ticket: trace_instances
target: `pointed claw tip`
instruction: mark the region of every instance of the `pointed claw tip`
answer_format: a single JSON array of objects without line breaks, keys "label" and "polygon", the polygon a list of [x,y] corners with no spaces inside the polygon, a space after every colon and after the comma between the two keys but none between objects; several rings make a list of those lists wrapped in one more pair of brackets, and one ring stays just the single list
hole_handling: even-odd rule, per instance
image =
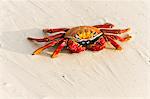
[{"label": "pointed claw tip", "polygon": [[115,26],[112,24],[111,27],[112,28]]},{"label": "pointed claw tip", "polygon": [[46,33],[48,29],[43,29],[42,31],[45,33],[45,31]]},{"label": "pointed claw tip", "polygon": [[127,38],[128,40],[132,38],[132,36],[128,36]]},{"label": "pointed claw tip", "polygon": [[117,50],[122,50],[122,47],[118,47],[118,48],[115,49]]},{"label": "pointed claw tip", "polygon": [[106,25],[110,25],[111,29],[112,28],[115,26],[111,23],[105,23]]},{"label": "pointed claw tip", "polygon": [[129,31],[132,29],[130,28],[125,29],[128,31]]},{"label": "pointed claw tip", "polygon": [[127,41],[131,39],[133,37],[129,35],[127,35],[126,39],[125,37],[126,41]]},{"label": "pointed claw tip", "polygon": [[42,31],[45,33],[49,32],[50,33],[52,32],[48,29],[43,29]]},{"label": "pointed claw tip", "polygon": [[42,52],[38,52],[36,51],[31,54],[33,55],[38,55]]},{"label": "pointed claw tip", "polygon": [[56,58],[58,56],[56,55],[51,55],[51,58]]},{"label": "pointed claw tip", "polygon": [[33,40],[29,37],[27,37],[28,40]]}]

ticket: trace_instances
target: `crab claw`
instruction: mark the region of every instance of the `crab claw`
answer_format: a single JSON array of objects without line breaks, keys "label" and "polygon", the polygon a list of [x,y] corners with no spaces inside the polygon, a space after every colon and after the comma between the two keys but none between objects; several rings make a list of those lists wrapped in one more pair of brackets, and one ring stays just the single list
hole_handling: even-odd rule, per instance
[{"label": "crab claw", "polygon": [[84,47],[81,45],[80,45],[77,43],[71,40],[69,40],[68,43],[69,50],[74,53],[78,53],[82,51],[86,50],[86,47]]},{"label": "crab claw", "polygon": [[93,44],[89,45],[88,49],[92,51],[99,51],[105,48],[105,39],[103,38],[101,38]]}]

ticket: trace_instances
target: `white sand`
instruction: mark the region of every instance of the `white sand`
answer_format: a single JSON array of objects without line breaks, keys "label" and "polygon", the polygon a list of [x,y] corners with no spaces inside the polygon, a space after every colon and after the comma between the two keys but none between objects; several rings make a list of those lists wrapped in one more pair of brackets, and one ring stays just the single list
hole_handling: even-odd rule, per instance
[{"label": "white sand", "polygon": [[[147,78],[147,69],[149,72],[150,58],[150,44],[148,43],[150,35],[149,32],[149,27],[148,23],[150,18],[148,12],[149,11],[147,2],[137,1],[99,1],[91,2],[93,1],[75,2],[66,0],[61,2],[53,1],[42,1],[38,0],[24,1],[15,0],[11,1],[7,0],[0,3],[0,76],[0,99],[50,99],[66,97],[66,99],[73,99],[77,97],[89,99],[90,97],[100,99],[100,97],[108,97],[106,99],[113,97],[118,97],[116,99],[127,99],[128,96],[131,99],[144,99],[147,95],[147,88],[150,87]],[[42,34],[41,29],[48,27],[71,27],[81,25],[92,25],[105,23],[106,22],[110,22],[116,25],[116,28],[124,28],[131,27],[132,31],[128,32],[133,36],[132,40],[126,43],[120,43],[124,49],[124,50],[120,52],[108,49],[97,52],[86,51],[79,54],[70,54],[64,51],[56,58],[52,59],[46,54],[35,56],[30,55],[34,50],[40,46],[26,40],[28,36],[40,37]]]}]

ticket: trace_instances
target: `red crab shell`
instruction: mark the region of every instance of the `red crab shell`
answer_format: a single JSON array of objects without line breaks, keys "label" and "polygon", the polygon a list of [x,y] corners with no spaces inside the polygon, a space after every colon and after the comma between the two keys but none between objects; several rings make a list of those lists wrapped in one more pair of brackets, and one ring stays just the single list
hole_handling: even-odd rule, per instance
[{"label": "red crab shell", "polygon": [[80,27],[76,27],[72,28],[66,32],[65,36],[66,38],[70,37],[68,38],[72,37],[76,36],[74,35],[77,34],[79,32],[85,32],[89,31],[92,32],[101,33],[103,32],[99,31],[99,29],[95,27],[89,26],[78,26]]},{"label": "red crab shell", "polygon": [[[125,36],[127,37],[121,37],[115,34],[118,34],[125,33],[130,30],[129,28],[125,29],[111,29],[115,26],[114,25],[110,23],[106,23],[104,24],[97,25],[91,26],[81,26],[70,28],[64,28],[48,29],[44,29],[43,32],[46,33],[50,33],[61,32],[58,34],[56,34],[52,36],[47,36],[43,38],[34,38],[28,37],[29,40],[40,42],[50,42],[45,45],[37,49],[37,50],[33,52],[33,56],[35,54],[39,54],[44,50],[47,48],[48,48],[57,44],[58,45],[57,49],[53,52],[52,57],[56,57],[61,50],[66,46],[72,53],[78,53],[87,49],[90,50],[94,51],[98,51],[104,49],[105,47],[106,42],[110,42],[116,49],[120,50],[121,48],[121,46],[114,41],[117,40],[123,42],[128,40],[132,37],[128,35]],[[65,31],[65,35],[64,33]]]}]

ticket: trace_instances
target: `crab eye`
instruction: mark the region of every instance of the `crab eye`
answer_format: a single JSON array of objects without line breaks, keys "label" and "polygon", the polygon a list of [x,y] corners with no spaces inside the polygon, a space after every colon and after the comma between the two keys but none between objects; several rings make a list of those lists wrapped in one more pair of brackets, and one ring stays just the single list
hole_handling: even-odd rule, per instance
[{"label": "crab eye", "polygon": [[85,46],[89,44],[90,44],[90,40],[86,41],[83,41],[79,42],[80,44]]},{"label": "crab eye", "polygon": [[91,41],[87,41],[86,44],[89,44],[90,42]]},{"label": "crab eye", "polygon": [[86,43],[83,41],[80,43],[84,45]]}]

